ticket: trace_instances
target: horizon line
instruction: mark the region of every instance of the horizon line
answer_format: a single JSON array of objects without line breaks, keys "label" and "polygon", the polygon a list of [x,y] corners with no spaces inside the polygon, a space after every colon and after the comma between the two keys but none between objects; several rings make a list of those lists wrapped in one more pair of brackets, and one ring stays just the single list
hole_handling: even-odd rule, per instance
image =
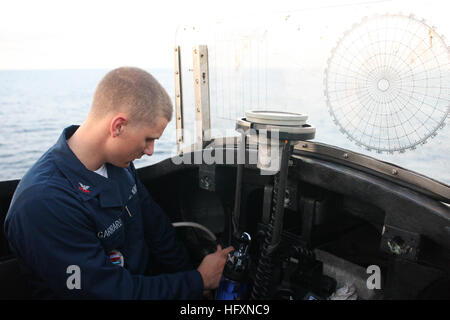
[{"label": "horizon line", "polygon": [[[110,68],[106,67],[94,67],[88,68],[90,67],[82,68],[69,68],[71,67],[65,68],[1,68],[0,66],[0,71],[74,71],[93,70],[91,71],[98,70],[112,70],[116,68],[120,67],[119,65],[118,67],[114,67]],[[138,68],[145,69],[170,69],[174,67],[155,67],[147,66],[145,67],[140,67]]]}]

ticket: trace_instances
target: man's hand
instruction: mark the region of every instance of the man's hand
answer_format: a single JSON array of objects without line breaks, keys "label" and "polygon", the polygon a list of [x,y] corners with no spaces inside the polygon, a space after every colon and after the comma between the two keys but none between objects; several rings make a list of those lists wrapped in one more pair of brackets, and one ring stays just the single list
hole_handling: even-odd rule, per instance
[{"label": "man's hand", "polygon": [[235,249],[231,246],[230,246],[223,250],[219,244],[217,247],[217,251],[204,257],[201,263],[197,269],[200,273],[202,277],[204,285],[204,290],[210,290],[218,288],[219,284],[222,274],[227,258],[228,253],[229,253]]}]

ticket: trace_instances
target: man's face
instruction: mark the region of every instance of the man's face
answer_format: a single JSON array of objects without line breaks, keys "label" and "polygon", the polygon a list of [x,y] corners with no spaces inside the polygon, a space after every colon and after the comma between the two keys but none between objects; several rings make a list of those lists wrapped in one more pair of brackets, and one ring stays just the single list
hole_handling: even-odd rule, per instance
[{"label": "man's face", "polygon": [[155,141],[162,135],[168,123],[167,119],[160,117],[155,121],[155,125],[151,126],[146,124],[135,124],[134,126],[130,123],[123,128],[121,133],[117,138],[111,157],[108,162],[120,167],[128,167],[132,161],[139,159],[146,154],[150,156],[153,154]]}]

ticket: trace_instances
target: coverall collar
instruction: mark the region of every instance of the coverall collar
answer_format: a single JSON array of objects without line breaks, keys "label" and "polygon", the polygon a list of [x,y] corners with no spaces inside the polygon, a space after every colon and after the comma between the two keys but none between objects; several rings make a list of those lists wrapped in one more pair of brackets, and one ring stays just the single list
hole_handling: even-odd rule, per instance
[{"label": "coverall collar", "polygon": [[79,125],[73,125],[64,129],[55,145],[54,150],[56,156],[55,161],[58,167],[70,182],[74,188],[75,192],[79,195],[82,200],[88,200],[99,194],[100,204],[103,207],[108,207],[123,206],[128,198],[129,193],[135,182],[126,169],[120,168],[108,163],[105,164],[108,172],[108,179],[86,168],[69,147],[67,141],[74,133],[78,129]]}]

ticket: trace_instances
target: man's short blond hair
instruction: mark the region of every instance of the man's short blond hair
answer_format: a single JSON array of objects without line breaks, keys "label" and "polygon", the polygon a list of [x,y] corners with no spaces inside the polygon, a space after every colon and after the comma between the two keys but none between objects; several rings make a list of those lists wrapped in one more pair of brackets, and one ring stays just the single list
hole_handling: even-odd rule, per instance
[{"label": "man's short blond hair", "polygon": [[141,69],[133,67],[122,67],[113,70],[107,73],[100,82],[97,87],[94,96],[91,111],[94,117],[101,118],[112,112],[123,112],[128,114],[132,122],[139,123],[147,123],[151,126],[158,117],[163,117],[170,122],[172,115],[172,103],[170,98],[165,90],[157,80],[149,73]]}]

